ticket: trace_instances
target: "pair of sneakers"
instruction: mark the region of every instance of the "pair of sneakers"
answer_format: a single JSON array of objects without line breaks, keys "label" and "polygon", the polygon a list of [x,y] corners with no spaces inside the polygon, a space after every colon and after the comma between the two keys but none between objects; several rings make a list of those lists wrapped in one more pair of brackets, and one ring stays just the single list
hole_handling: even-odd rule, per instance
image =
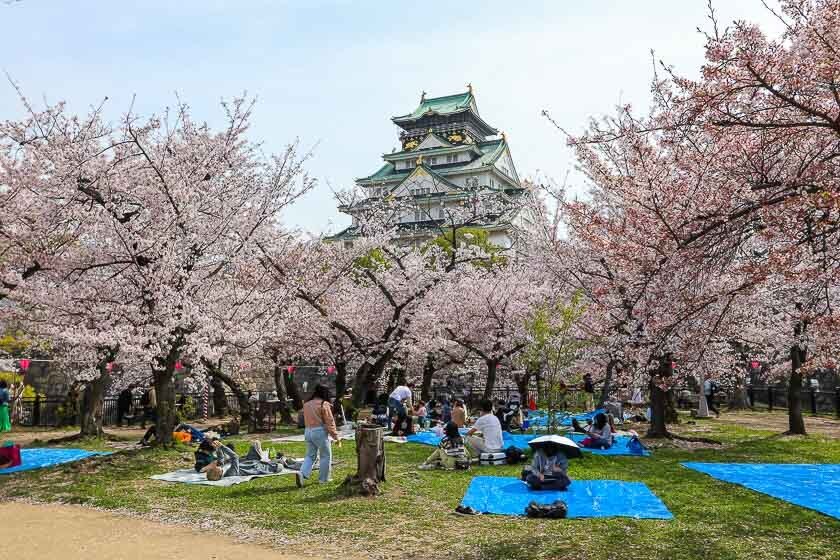
[{"label": "pair of sneakers", "polygon": [[[298,488],[303,488],[305,479],[307,480],[299,470],[295,474],[296,484]],[[332,482],[331,478],[324,482],[319,480],[319,484],[326,484]]]}]

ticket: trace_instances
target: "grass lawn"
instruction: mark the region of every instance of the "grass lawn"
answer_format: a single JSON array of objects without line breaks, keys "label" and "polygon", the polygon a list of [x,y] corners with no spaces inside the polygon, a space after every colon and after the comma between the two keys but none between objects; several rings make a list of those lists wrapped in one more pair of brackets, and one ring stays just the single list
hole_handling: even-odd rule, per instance
[{"label": "grass lawn", "polygon": [[[707,476],[679,466],[680,461],[840,463],[840,439],[823,436],[783,437],[773,432],[745,428],[715,419],[680,427],[682,433],[723,441],[723,448],[661,447],[650,458],[586,456],[573,462],[569,473],[573,479],[612,479],[645,482],[675,515],[672,521],[618,519],[583,519],[548,521],[492,516],[462,517],[451,515],[473,475],[517,476],[521,467],[476,467],[470,472],[417,471],[416,467],[433,448],[411,444],[387,444],[388,476],[383,495],[373,499],[341,497],[338,483],[356,468],[352,442],[333,450],[342,463],[334,470],[334,484],[311,484],[299,491],[292,476],[273,477],[229,488],[187,486],[148,480],[150,475],[192,465],[191,449],[147,450],[117,454],[78,464],[0,478],[0,499],[28,498],[43,501],[58,501],[134,511],[165,519],[177,518],[192,522],[213,521],[212,526],[244,526],[259,535],[276,534],[288,540],[292,548],[334,556],[340,551],[371,558],[519,558],[758,559],[771,558],[840,559],[840,521]],[[302,456],[304,444],[267,444],[293,456]],[[237,441],[238,451],[247,449],[247,441]]]}]

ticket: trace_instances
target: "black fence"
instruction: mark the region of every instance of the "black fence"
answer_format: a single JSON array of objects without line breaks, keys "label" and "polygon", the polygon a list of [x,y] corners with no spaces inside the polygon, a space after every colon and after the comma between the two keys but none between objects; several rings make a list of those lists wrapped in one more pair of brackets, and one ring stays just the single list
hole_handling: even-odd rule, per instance
[{"label": "black fence", "polygon": [[[833,413],[840,418],[840,386],[832,390],[805,389],[801,391],[799,396],[802,409],[813,414],[820,414]],[[750,406],[756,408],[766,408],[771,411],[776,408],[783,409],[788,409],[788,391],[787,387],[763,386],[749,386],[747,392]]]},{"label": "black fence", "polygon": [[[21,399],[12,406],[13,422],[18,425],[32,427],[51,427],[79,424],[78,403],[74,404],[64,399],[34,397]],[[184,394],[182,399],[178,395],[178,401],[185,403],[176,405],[182,417],[186,420],[194,420],[204,415],[203,407],[205,395],[200,394]],[[103,426],[113,426],[118,424],[118,396],[105,396],[103,403]],[[145,411],[140,402],[140,397],[135,397],[129,410],[122,420],[124,424],[140,424],[144,422]],[[225,395],[228,411],[235,413],[240,409],[235,395],[229,393]],[[214,404],[211,396],[206,402],[208,416],[215,416]]]}]

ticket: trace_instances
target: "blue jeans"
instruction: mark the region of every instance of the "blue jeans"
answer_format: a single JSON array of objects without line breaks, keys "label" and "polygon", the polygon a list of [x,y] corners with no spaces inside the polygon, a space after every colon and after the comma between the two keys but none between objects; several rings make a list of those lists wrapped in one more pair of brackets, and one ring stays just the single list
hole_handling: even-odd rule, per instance
[{"label": "blue jeans", "polygon": [[391,427],[391,418],[396,415],[397,416],[403,416],[407,414],[405,407],[402,402],[398,401],[393,398],[389,398],[388,402],[389,414],[389,421],[388,426]]},{"label": "blue jeans", "polygon": [[320,482],[324,483],[328,482],[331,472],[331,446],[328,434],[324,426],[315,428],[305,428],[305,440],[307,447],[306,455],[300,471],[304,478],[308,479],[313,469],[314,462],[320,453],[320,469],[319,478]]}]

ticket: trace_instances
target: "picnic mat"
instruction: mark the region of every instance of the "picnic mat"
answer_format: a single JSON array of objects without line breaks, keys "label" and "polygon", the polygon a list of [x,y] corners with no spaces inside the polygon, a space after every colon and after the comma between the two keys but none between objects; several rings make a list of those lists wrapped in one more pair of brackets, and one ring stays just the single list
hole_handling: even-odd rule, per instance
[{"label": "picnic mat", "polygon": [[92,456],[101,455],[107,455],[110,453],[103,453],[74,448],[25,448],[21,450],[21,465],[14,467],[4,469],[0,469],[0,474],[7,474],[49,467],[76,461]]},{"label": "picnic mat", "polygon": [[[583,413],[576,414],[572,414],[564,412],[555,412],[555,419],[558,420],[560,425],[567,426],[572,426],[572,419],[575,419],[582,424],[586,424],[587,421],[592,420],[599,413],[607,413],[606,409],[600,408],[595,410]],[[540,426],[544,427],[548,425],[548,415],[546,411],[539,410],[535,411],[530,411],[528,415],[528,420],[531,426]]]},{"label": "picnic mat", "polygon": [[217,481],[211,481],[206,479],[206,474],[194,471],[194,468],[189,468],[158,475],[150,476],[151,479],[178,483],[203,485],[221,487],[227,487],[242,483],[247,482],[255,478],[293,474],[298,471],[285,469],[281,472],[261,475],[237,476],[224,477]]},{"label": "picnic mat", "polygon": [[[616,436],[613,445],[608,450],[583,448],[582,451],[599,455],[624,456],[649,456],[651,452],[646,450],[641,453],[636,453],[628,449],[627,444],[632,437],[626,436]],[[514,434],[507,432],[503,432],[503,441],[505,449],[511,446],[514,446],[524,450],[528,448],[528,442],[538,436],[533,434]],[[428,431],[407,436],[404,440],[408,443],[416,443],[433,446],[438,446],[442,438],[433,432]],[[568,436],[579,444],[586,436],[583,434],[572,434]],[[461,430],[463,435],[467,431]]]},{"label": "picnic mat", "polygon": [[753,464],[684,462],[683,466],[708,475],[716,479],[743,486],[747,488],[802,507],[814,510],[835,518],[840,519],[840,464]]},{"label": "picnic mat", "polygon": [[493,514],[521,516],[531,501],[543,504],[549,504],[559,499],[567,504],[569,518],[613,517],[629,517],[639,519],[672,519],[673,515],[656,495],[652,493],[644,483],[609,480],[574,480],[566,491],[532,491],[522,480],[507,477],[479,476],[473,478],[461,503],[465,507],[471,507],[480,512]]}]

